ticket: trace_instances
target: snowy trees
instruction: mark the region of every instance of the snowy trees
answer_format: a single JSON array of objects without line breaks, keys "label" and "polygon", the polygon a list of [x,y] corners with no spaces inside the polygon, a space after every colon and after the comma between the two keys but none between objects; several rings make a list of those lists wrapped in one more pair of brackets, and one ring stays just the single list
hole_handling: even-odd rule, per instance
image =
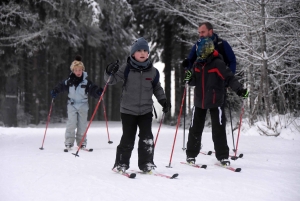
[{"label": "snowy trees", "polygon": [[[114,0],[110,1],[100,0],[41,0],[35,1],[5,0],[0,2],[0,57],[1,61],[0,70],[0,121],[4,121],[3,116],[12,114],[13,122],[5,122],[6,125],[16,125],[16,121],[26,120],[26,123],[37,123],[42,119],[46,119],[46,115],[50,101],[49,92],[54,85],[66,77],[69,72],[69,65],[77,54],[81,54],[91,80],[95,81],[99,86],[103,85],[102,76],[107,64],[118,59],[126,59],[131,43],[136,37],[144,36],[152,43],[151,60],[156,61],[160,58],[166,65],[165,71],[166,77],[166,89],[168,97],[175,99],[175,115],[177,115],[182,93],[182,82],[183,70],[180,64],[198,37],[197,30],[199,22],[208,21],[214,25],[214,31],[231,44],[237,57],[237,75],[241,77],[241,81],[250,89],[250,96],[247,103],[251,125],[262,117],[269,128],[274,128],[271,113],[288,114],[299,111],[300,86],[299,59],[298,52],[300,44],[299,35],[300,26],[299,9],[300,5],[299,1],[287,0],[184,0],[150,0],[143,2],[134,0],[122,1]],[[119,96],[120,85],[108,88],[107,97],[108,116],[115,121],[119,119]],[[53,116],[58,120],[65,116],[65,99],[58,96]],[[175,70],[175,83],[176,93],[175,98],[171,96],[171,70]],[[101,119],[103,115],[101,110],[95,119]],[[95,104],[95,100],[90,100],[92,109]]]},{"label": "snowy trees", "polygon": [[[102,76],[106,66],[109,62],[126,55],[134,34],[131,24],[133,14],[130,5],[125,1],[83,0],[81,1],[77,0],[71,1],[67,0],[57,1],[53,0],[23,1],[14,0],[16,1],[2,1],[0,4],[0,23],[1,28],[0,39],[0,57],[3,65],[0,66],[1,76],[0,103],[0,122],[3,121],[6,126],[15,126],[19,124],[38,123],[45,118],[50,104],[50,97],[49,92],[57,83],[68,76],[69,72],[69,66],[76,54],[81,54],[91,80],[94,80],[99,85],[103,85]],[[53,117],[59,119],[65,115],[65,99],[60,97],[56,99],[56,106]],[[8,114],[12,114],[15,118],[14,122],[9,122]],[[18,106],[18,120],[16,119],[17,114],[9,111],[16,111]],[[118,99],[115,99],[115,107],[118,107]],[[12,104],[11,97],[18,101]],[[15,76],[8,79],[8,76]],[[8,85],[11,89],[7,89]]]},{"label": "snowy trees", "polygon": [[[207,1],[203,0],[175,1],[177,4],[171,4],[164,0],[150,1],[149,3],[158,10],[171,15],[183,17],[192,27],[189,32],[190,35],[194,34],[199,22],[204,21],[210,21],[214,26],[214,31],[229,42],[232,46],[237,57],[238,64],[237,68],[238,74],[243,76],[242,80],[250,90],[250,99],[248,103],[250,113],[250,122],[252,126],[258,115],[263,115],[268,128],[272,128],[272,123],[270,119],[271,112],[284,114],[298,110],[300,105],[297,99],[300,93],[299,88],[299,64],[296,60],[295,54],[299,46],[299,30],[300,26],[299,9],[299,2],[278,0],[271,1],[265,0],[256,1],[252,0],[229,0],[221,1],[215,0]],[[294,93],[289,95],[286,89],[291,89]],[[289,104],[292,100],[294,105]]]}]

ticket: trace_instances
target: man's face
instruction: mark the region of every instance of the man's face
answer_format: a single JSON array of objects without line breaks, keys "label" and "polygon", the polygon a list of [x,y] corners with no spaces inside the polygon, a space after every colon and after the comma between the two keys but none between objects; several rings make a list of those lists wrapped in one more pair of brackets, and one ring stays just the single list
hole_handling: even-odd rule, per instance
[{"label": "man's face", "polygon": [[212,28],[211,30],[207,30],[209,29],[205,26],[207,25],[203,25],[199,27],[198,28],[199,37],[201,38],[206,37],[211,37],[213,33],[213,32]]}]

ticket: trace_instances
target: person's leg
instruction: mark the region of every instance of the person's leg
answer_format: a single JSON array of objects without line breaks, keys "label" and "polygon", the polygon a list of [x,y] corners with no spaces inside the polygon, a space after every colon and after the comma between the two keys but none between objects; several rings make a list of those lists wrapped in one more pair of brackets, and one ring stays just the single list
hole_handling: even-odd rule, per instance
[{"label": "person's leg", "polygon": [[69,146],[73,147],[74,146],[75,136],[75,131],[77,123],[77,110],[70,104],[68,104],[67,107],[68,118],[66,127],[65,136],[65,146]]},{"label": "person's leg", "polygon": [[[78,146],[79,146],[82,139],[86,130],[87,126],[87,122],[88,110],[89,108],[88,103],[84,103],[79,109],[77,115],[77,124],[76,141]],[[86,146],[87,142],[87,136],[85,136],[85,138],[82,143],[83,146]]]},{"label": "person's leg", "polygon": [[189,130],[187,145],[187,148],[186,153],[188,159],[190,157],[193,158],[197,157],[200,151],[201,147],[201,142],[202,134],[204,127],[206,114],[207,110],[196,107],[193,108],[191,124]]},{"label": "person's leg", "polygon": [[225,127],[225,119],[224,108],[222,107],[217,107],[219,108],[214,108],[210,109],[211,118],[212,128],[212,136],[214,144],[215,151],[216,153],[216,157],[218,160],[227,159],[228,159],[229,155],[229,148],[227,144],[226,132]]},{"label": "person's leg", "polygon": [[119,165],[126,166],[126,169],[128,169],[130,164],[130,159],[132,151],[134,147],[135,138],[137,129],[137,116],[121,113],[122,124],[123,134],[121,138],[120,143],[117,147],[116,158],[114,167],[118,166]]},{"label": "person's leg", "polygon": [[154,144],[152,130],[152,119],[153,115],[152,112],[151,112],[144,115],[138,116],[139,137],[138,152],[138,165],[141,170],[144,170],[148,168],[151,170],[155,167],[153,160],[154,154]]}]

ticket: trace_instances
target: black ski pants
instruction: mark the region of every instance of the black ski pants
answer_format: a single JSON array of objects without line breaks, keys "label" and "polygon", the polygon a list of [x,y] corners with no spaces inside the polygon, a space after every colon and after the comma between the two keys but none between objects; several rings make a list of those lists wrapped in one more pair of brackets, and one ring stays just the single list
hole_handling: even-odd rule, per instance
[{"label": "black ski pants", "polygon": [[207,111],[208,110],[210,111],[212,128],[212,138],[214,145],[215,155],[218,160],[224,159],[228,159],[229,155],[229,148],[227,144],[226,131],[225,124],[226,120],[225,118],[224,107],[222,107],[207,109],[202,109],[198,107],[194,107],[192,115],[193,114],[189,131],[187,146],[187,150],[186,151],[187,157],[197,157],[200,151],[201,147],[201,142],[202,134],[204,127],[205,123],[205,119]]},{"label": "black ski pants", "polygon": [[154,151],[154,147],[152,129],[152,120],[153,114],[151,112],[144,115],[139,116],[121,113],[122,125],[123,130],[123,134],[121,138],[120,143],[117,147],[116,159],[115,166],[119,164],[125,164],[129,169],[130,163],[130,158],[134,147],[136,134],[137,132],[137,128],[139,128],[138,156],[138,165],[141,170],[149,163],[153,164]]}]

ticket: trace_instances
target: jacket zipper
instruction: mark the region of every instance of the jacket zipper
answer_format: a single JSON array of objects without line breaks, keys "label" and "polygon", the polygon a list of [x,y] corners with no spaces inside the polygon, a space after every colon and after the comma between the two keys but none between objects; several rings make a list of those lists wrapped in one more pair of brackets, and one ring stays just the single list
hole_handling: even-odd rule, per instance
[{"label": "jacket zipper", "polygon": [[140,84],[140,93],[139,106],[139,116],[141,113],[141,104],[142,94],[142,90],[143,86],[142,85],[143,77],[142,73],[143,75],[143,71],[139,71],[141,72],[141,76],[140,81],[141,81]]},{"label": "jacket zipper", "polygon": [[213,91],[213,104],[215,104],[216,94],[214,88]]},{"label": "jacket zipper", "polygon": [[205,84],[204,80],[204,76],[205,72],[204,74],[204,68],[206,64],[206,62],[202,67],[202,109],[204,109],[204,103],[205,97],[204,99],[205,95],[205,89],[204,82]]}]

